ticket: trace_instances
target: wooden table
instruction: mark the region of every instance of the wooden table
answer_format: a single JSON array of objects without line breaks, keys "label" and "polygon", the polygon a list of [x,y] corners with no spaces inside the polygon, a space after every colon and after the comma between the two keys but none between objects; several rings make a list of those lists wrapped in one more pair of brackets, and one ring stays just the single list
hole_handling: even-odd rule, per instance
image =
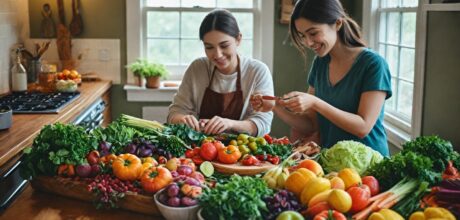
[{"label": "wooden table", "polygon": [[128,211],[118,209],[106,210],[97,210],[94,205],[90,203],[68,198],[35,190],[29,185],[16,200],[12,203],[10,207],[0,214],[0,219],[11,220],[61,220],[74,219],[83,220],[100,219],[121,220],[125,220],[129,219],[133,220],[156,219],[163,219],[162,217],[150,216]]}]

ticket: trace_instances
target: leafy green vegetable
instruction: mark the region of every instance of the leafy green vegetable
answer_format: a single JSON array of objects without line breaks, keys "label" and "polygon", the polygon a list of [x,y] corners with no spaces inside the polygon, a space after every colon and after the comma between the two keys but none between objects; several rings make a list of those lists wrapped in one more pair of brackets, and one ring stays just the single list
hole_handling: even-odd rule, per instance
[{"label": "leafy green vegetable", "polygon": [[57,124],[44,126],[37,137],[33,140],[33,146],[25,149],[21,172],[22,177],[27,179],[38,175],[47,175],[51,176],[56,174],[56,170],[60,164],[69,164],[78,165],[86,162],[86,157],[87,153],[97,148],[97,142],[95,138],[87,134],[83,128],[75,125],[66,125],[59,123],[55,123]]},{"label": "leafy green vegetable", "polygon": [[131,127],[126,126],[121,123],[117,121],[115,121],[105,128],[100,127],[94,130],[93,130],[92,134],[97,138],[98,142],[104,141],[108,142],[112,144],[111,153],[118,154],[122,153],[124,147],[131,142],[134,138],[142,135],[142,133]]},{"label": "leafy green vegetable", "polygon": [[405,219],[409,219],[409,216],[420,208],[420,203],[423,196],[429,191],[428,186],[429,186],[428,182],[422,181],[419,185],[418,189],[414,192],[409,195],[411,196],[406,196],[394,206],[391,208],[395,211],[402,215]]},{"label": "leafy green vegetable", "polygon": [[265,145],[259,145],[256,151],[257,152],[254,152],[255,155],[266,154],[275,155],[280,157],[282,161],[283,160],[286,159],[292,152],[292,147],[291,145],[273,144],[269,144]]},{"label": "leafy green vegetable", "polygon": [[429,158],[422,155],[417,154],[413,152],[409,152],[403,153],[401,152],[396,154],[389,158],[386,158],[381,162],[370,167],[367,173],[376,177],[379,181],[381,188],[385,190],[390,188],[405,177],[411,177],[419,180],[428,182],[430,185],[434,185],[441,180],[441,173],[436,172],[432,170],[433,164]]},{"label": "leafy green vegetable", "polygon": [[333,146],[329,149],[323,150],[320,155],[320,159],[319,161],[323,168],[328,172],[337,172],[345,168],[352,168],[356,170],[360,175],[364,173],[369,167],[382,161],[383,157],[380,153],[365,145],[359,142],[355,141],[348,140],[346,141],[339,141]]},{"label": "leafy green vegetable", "polygon": [[224,184],[217,184],[216,187],[211,189],[205,187],[203,194],[199,197],[200,204],[203,208],[202,213],[205,219],[262,219],[262,213],[269,212],[262,198],[273,195],[273,191],[267,187],[266,183],[261,179],[247,176],[243,177],[236,175],[230,176],[230,181]]},{"label": "leafy green vegetable", "polygon": [[420,136],[413,140],[406,142],[403,146],[402,153],[413,152],[427,157],[431,159],[433,163],[433,170],[437,172],[443,172],[447,166],[449,160],[455,159],[454,151],[451,142],[442,139],[437,136]]},{"label": "leafy green vegetable", "polygon": [[163,129],[163,133],[169,135],[174,135],[178,137],[182,140],[187,144],[189,145],[194,144],[200,147],[202,140],[206,138],[205,134],[201,132],[198,132],[184,124],[167,124],[165,128]]}]

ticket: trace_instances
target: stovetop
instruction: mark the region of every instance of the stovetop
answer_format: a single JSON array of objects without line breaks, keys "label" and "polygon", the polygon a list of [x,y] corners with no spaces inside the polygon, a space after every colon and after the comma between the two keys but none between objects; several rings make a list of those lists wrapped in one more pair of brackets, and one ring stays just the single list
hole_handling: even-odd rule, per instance
[{"label": "stovetop", "polygon": [[12,93],[2,97],[0,97],[0,105],[6,105],[11,107],[14,114],[21,113],[19,114],[42,113],[58,113],[61,109],[80,96],[80,92],[66,93],[49,93],[27,92],[20,92],[16,93]]}]

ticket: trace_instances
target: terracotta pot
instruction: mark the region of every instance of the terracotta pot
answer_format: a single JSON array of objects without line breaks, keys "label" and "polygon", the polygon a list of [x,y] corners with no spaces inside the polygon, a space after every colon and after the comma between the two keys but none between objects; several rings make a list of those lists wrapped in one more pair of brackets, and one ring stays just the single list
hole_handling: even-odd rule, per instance
[{"label": "terracotta pot", "polygon": [[149,88],[159,88],[160,86],[160,77],[158,76],[154,76],[156,77],[146,77],[147,82],[146,87]]},{"label": "terracotta pot", "polygon": [[135,81],[137,86],[141,87],[145,87],[146,81],[145,77],[141,76],[135,76]]}]

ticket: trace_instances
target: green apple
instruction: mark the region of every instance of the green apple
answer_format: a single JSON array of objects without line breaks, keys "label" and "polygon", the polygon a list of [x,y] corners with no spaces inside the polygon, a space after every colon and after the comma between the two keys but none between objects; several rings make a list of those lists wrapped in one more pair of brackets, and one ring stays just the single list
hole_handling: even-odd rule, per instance
[{"label": "green apple", "polygon": [[277,220],[304,220],[304,218],[299,212],[293,211],[285,211],[278,215],[276,219]]}]

